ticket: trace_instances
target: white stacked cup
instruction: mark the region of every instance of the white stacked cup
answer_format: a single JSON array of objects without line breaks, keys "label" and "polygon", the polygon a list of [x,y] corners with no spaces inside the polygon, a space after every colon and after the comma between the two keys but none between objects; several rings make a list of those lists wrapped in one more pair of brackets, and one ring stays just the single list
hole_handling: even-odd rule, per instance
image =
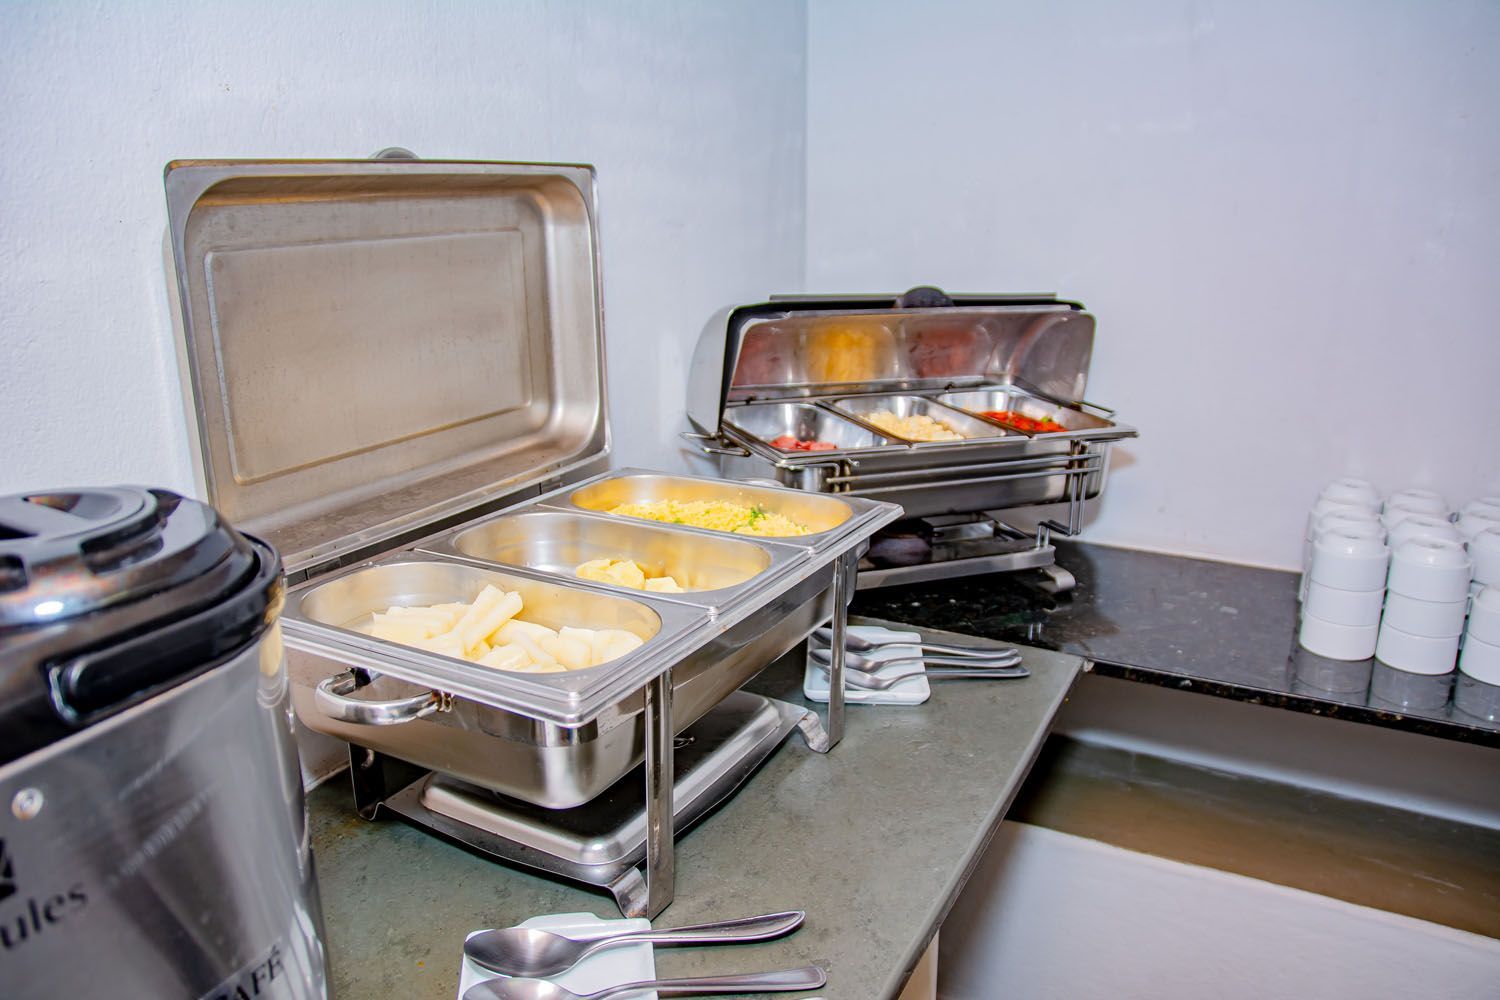
[{"label": "white stacked cup", "polygon": [[1318,534],[1308,574],[1308,589],[1299,635],[1299,645],[1317,655],[1336,660],[1362,660],[1374,655],[1390,553],[1378,524],[1364,523],[1329,527]]},{"label": "white stacked cup", "polygon": [[1461,536],[1467,542],[1480,532],[1493,528],[1500,528],[1500,497],[1487,497],[1474,500],[1464,506],[1460,511],[1456,526]]},{"label": "white stacked cup", "polygon": [[1426,537],[1439,538],[1459,542],[1463,540],[1458,530],[1452,522],[1441,518],[1423,514],[1409,514],[1395,522],[1388,532],[1388,544],[1393,552],[1404,542],[1414,537]]},{"label": "white stacked cup", "polygon": [[1340,522],[1347,520],[1374,520],[1378,522],[1381,500],[1373,485],[1364,480],[1344,476],[1327,484],[1310,510],[1306,523],[1302,556],[1302,577],[1299,584],[1298,601],[1305,601],[1309,581],[1308,576],[1319,526],[1332,514],[1343,515],[1333,520]]},{"label": "white stacked cup", "polygon": [[1473,591],[1485,587],[1500,587],[1500,525],[1479,531],[1469,538],[1467,547],[1473,566]]},{"label": "white stacked cup", "polygon": [[1388,532],[1402,519],[1414,515],[1424,515],[1443,520],[1450,520],[1450,511],[1446,502],[1440,495],[1432,491],[1416,489],[1409,489],[1394,494],[1386,500],[1381,517],[1382,524]]},{"label": "white stacked cup", "polygon": [[1455,705],[1470,714],[1489,719],[1500,716],[1500,585],[1483,587],[1473,601],[1459,665],[1460,677],[1454,693]]},{"label": "white stacked cup", "polygon": [[1421,534],[1403,540],[1392,552],[1385,605],[1375,655],[1380,662],[1398,670],[1427,675],[1446,674],[1453,670],[1463,629],[1473,567],[1462,544],[1454,539]]},{"label": "white stacked cup", "polygon": [[1298,600],[1305,603],[1311,582],[1310,569],[1317,540],[1328,531],[1347,528],[1362,534],[1373,535],[1385,542],[1385,533],[1375,512],[1365,507],[1335,506],[1320,516],[1313,526],[1309,537],[1304,543],[1304,555],[1303,572],[1299,587]]}]

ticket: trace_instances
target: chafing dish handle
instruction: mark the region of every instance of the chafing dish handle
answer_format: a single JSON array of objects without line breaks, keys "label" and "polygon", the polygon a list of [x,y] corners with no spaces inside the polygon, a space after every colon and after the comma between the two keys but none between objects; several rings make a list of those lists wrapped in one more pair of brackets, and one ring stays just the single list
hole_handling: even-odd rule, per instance
[{"label": "chafing dish handle", "polygon": [[1104,417],[1106,419],[1113,419],[1117,414],[1117,410],[1085,400],[1079,400],[1074,404],[1077,408],[1092,410]]},{"label": "chafing dish handle", "polygon": [[449,695],[434,691],[409,698],[383,701],[353,699],[347,696],[359,686],[353,670],[326,678],[318,683],[314,692],[315,703],[320,711],[331,718],[350,723],[381,726],[410,722],[447,709],[450,703]]},{"label": "chafing dish handle", "polygon": [[726,448],[718,435],[706,434],[690,431],[682,431],[680,436],[694,445],[705,454],[745,458],[750,457],[750,451],[742,446],[736,445]]}]

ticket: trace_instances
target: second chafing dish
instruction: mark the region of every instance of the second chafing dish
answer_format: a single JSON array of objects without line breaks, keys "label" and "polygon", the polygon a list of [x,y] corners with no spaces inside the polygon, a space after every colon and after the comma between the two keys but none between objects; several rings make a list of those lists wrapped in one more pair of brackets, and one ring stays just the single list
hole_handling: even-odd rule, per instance
[{"label": "second chafing dish", "polygon": [[[1110,445],[1137,432],[1083,399],[1095,325],[1081,305],[1046,296],[945,296],[932,289],[899,297],[793,297],[726,310],[706,326],[694,356],[687,412],[698,438],[726,477],[765,477],[803,490],[872,497],[900,503],[912,517],[962,515],[1014,507],[1063,502],[1079,503],[1102,491]],[[779,423],[767,417],[779,406],[829,413],[879,438],[830,451],[790,452],[773,447],[765,433]],[[912,442],[868,424],[867,415],[883,408],[900,416],[928,409],[967,436],[959,441]],[[1068,429],[1057,433],[1026,433],[980,416],[981,409],[1045,410]]]}]

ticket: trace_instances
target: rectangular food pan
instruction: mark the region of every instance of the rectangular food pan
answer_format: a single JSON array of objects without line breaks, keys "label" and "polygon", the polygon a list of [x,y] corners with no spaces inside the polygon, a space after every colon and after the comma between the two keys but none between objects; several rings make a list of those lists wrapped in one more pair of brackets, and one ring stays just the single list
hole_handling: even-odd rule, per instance
[{"label": "rectangular food pan", "polygon": [[[576,569],[581,563],[604,558],[633,560],[650,576],[671,576],[686,592],[681,594],[650,592],[653,598],[705,607],[715,611],[757,587],[767,574],[777,575],[789,565],[806,558],[805,550],[734,537],[687,532],[645,521],[602,516],[598,514],[534,508],[514,513],[503,513],[445,533],[420,544],[418,549],[467,559],[528,568],[568,580],[577,580]],[[626,595],[640,595],[641,590],[589,580],[584,582]]]},{"label": "rectangular food pan", "polygon": [[954,445],[962,443],[958,441],[918,441],[886,431],[869,421],[875,413],[889,412],[898,417],[927,416],[944,424],[969,440],[989,441],[1009,436],[1006,430],[963,411],[950,408],[932,399],[910,394],[881,394],[840,398],[832,401],[830,405],[881,433],[898,440],[909,441],[920,446],[937,445]]},{"label": "rectangular food pan", "polygon": [[[717,622],[700,608],[564,585],[520,570],[505,572],[427,554],[405,553],[360,565],[290,591],[283,619],[294,705],[301,720],[315,730],[547,808],[568,808],[591,800],[644,759],[644,686],[667,669],[672,672],[674,731],[680,732],[777,657],[788,651],[832,614],[836,561],[783,582],[780,591],[743,604],[743,614]],[[423,604],[472,599],[487,582],[521,592],[526,605],[519,617],[546,625],[626,628],[647,639],[643,647],[602,666],[554,674],[513,674],[374,638],[352,630],[372,612],[394,604]]]},{"label": "rectangular food pan", "polygon": [[978,415],[985,411],[1010,411],[1032,419],[1050,419],[1063,426],[1064,432],[1027,432],[1002,424],[1011,433],[1025,434],[1032,433],[1036,436],[1055,435],[1113,429],[1114,424],[1097,416],[1037,398],[1010,386],[945,393],[934,397],[945,404]]},{"label": "rectangular food pan", "polygon": [[[624,470],[594,478],[578,487],[548,495],[537,502],[552,506],[609,513],[620,504],[665,501],[722,501],[782,515],[810,530],[805,535],[749,536],[820,551],[844,539],[856,522],[875,518],[889,521],[888,512],[870,503],[795,490],[715,479],[629,470]],[[734,533],[684,525],[682,529],[719,537]]]},{"label": "rectangular food pan", "polygon": [[[884,436],[828,410],[809,403],[789,402],[737,405],[725,410],[724,421],[743,435],[773,451],[789,458],[812,457],[833,453],[891,446],[894,442]],[[781,448],[771,442],[788,435],[799,441],[815,441],[833,444],[836,448],[813,451]]]}]

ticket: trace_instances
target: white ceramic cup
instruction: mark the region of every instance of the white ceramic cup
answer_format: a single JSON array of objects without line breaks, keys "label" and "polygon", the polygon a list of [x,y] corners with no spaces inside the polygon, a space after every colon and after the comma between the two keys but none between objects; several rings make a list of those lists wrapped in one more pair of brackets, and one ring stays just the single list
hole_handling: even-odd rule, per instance
[{"label": "white ceramic cup", "polygon": [[1484,513],[1491,517],[1500,517],[1500,496],[1486,496],[1473,499],[1460,508],[1459,514],[1470,513]]},{"label": "white ceramic cup", "polygon": [[1384,623],[1380,626],[1375,651],[1376,660],[1390,667],[1412,673],[1434,675],[1447,673],[1454,668],[1459,646],[1459,636],[1443,637],[1415,636]]},{"label": "white ceramic cup", "polygon": [[1389,550],[1377,535],[1341,528],[1330,528],[1316,540],[1308,580],[1336,589],[1354,591],[1374,591],[1383,589],[1390,556]]},{"label": "white ceramic cup", "polygon": [[1353,534],[1378,538],[1383,543],[1386,537],[1377,515],[1370,511],[1354,508],[1339,508],[1324,514],[1315,526],[1313,537],[1304,541],[1303,548],[1302,579],[1299,586],[1298,601],[1305,601],[1309,581],[1309,575],[1316,539],[1328,531],[1338,528]]},{"label": "white ceramic cup", "polygon": [[1385,594],[1383,590],[1365,591],[1341,590],[1310,581],[1305,602],[1305,614],[1332,624],[1355,626],[1370,626],[1379,624]]},{"label": "white ceramic cup", "polygon": [[1424,489],[1413,488],[1398,491],[1390,495],[1386,500],[1384,509],[1388,509],[1393,505],[1427,513],[1446,514],[1449,510],[1446,500],[1437,492]]},{"label": "white ceramic cup", "polygon": [[1473,599],[1470,607],[1465,642],[1478,640],[1494,645],[1500,645],[1500,587],[1489,586],[1481,590]]},{"label": "white ceramic cup", "polygon": [[1322,490],[1320,498],[1339,502],[1354,503],[1378,513],[1381,507],[1382,501],[1378,492],[1370,482],[1361,479],[1350,477],[1341,477],[1330,482]]},{"label": "white ceramic cup", "polygon": [[1461,513],[1455,525],[1455,529],[1463,540],[1467,542],[1480,532],[1491,529],[1500,529],[1500,510],[1492,511],[1488,508],[1478,508],[1473,510],[1467,510]]},{"label": "white ceramic cup", "polygon": [[1468,551],[1473,564],[1473,579],[1486,586],[1500,586],[1500,528],[1482,530],[1468,541]]},{"label": "white ceramic cup", "polygon": [[1320,497],[1313,505],[1309,512],[1305,527],[1304,539],[1310,540],[1314,538],[1316,526],[1323,517],[1334,511],[1348,511],[1358,513],[1372,513],[1378,521],[1380,515],[1358,504],[1330,500]]},{"label": "white ceramic cup", "polygon": [[1428,515],[1412,514],[1396,522],[1389,531],[1388,542],[1393,551],[1402,542],[1414,537],[1434,537],[1462,541],[1460,534],[1452,522]]},{"label": "white ceramic cup", "polygon": [[1435,504],[1416,498],[1394,498],[1387,501],[1381,517],[1382,524],[1388,532],[1403,519],[1416,515],[1422,515],[1443,520],[1450,520],[1450,512],[1439,503]]},{"label": "white ceramic cup", "polygon": [[1411,635],[1442,638],[1459,636],[1463,633],[1467,599],[1454,602],[1436,602],[1422,600],[1392,591],[1386,597],[1382,622]]},{"label": "white ceramic cup", "polygon": [[1461,602],[1466,600],[1472,575],[1472,564],[1461,543],[1447,539],[1416,537],[1407,540],[1392,552],[1387,586],[1389,591],[1422,600],[1437,602]]},{"label": "white ceramic cup", "polygon": [[1377,625],[1352,626],[1329,622],[1304,614],[1299,630],[1299,645],[1310,652],[1329,659],[1350,661],[1368,659],[1374,654],[1379,630]]},{"label": "white ceramic cup", "polygon": [[1468,676],[1488,684],[1500,685],[1500,645],[1481,640],[1470,635],[1463,647],[1459,662],[1459,669]]}]

